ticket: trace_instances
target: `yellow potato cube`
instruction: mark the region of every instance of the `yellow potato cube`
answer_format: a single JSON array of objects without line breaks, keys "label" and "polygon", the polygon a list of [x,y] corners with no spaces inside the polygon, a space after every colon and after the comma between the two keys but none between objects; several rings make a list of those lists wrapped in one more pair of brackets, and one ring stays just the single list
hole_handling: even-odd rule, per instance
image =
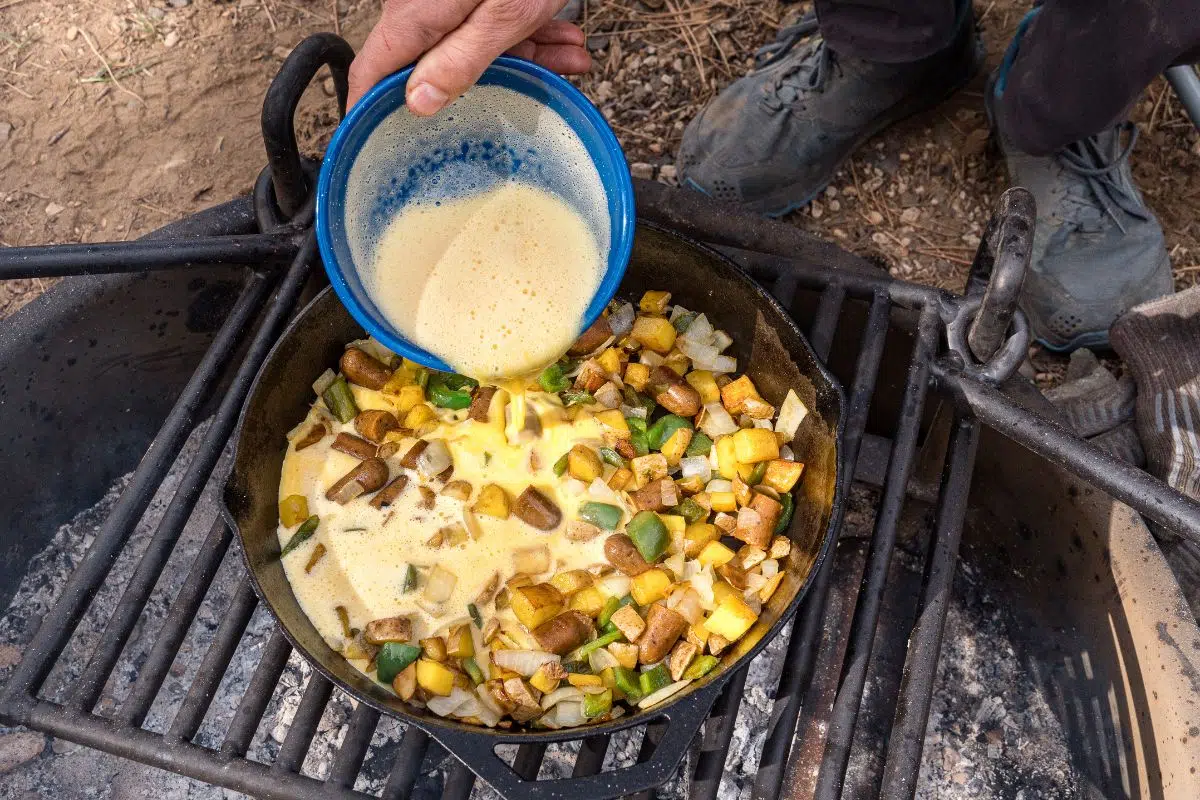
[{"label": "yellow potato cube", "polygon": [[735,512],[737,509],[736,497],[733,491],[727,492],[710,492],[711,510],[719,512]]},{"label": "yellow potato cube", "polygon": [[622,438],[629,438],[631,434],[627,422],[619,409],[610,409],[595,414],[595,419],[606,428]]},{"label": "yellow potato cube", "polygon": [[686,640],[695,644],[703,651],[710,635],[702,622],[690,625],[686,633]]},{"label": "yellow potato cube", "polygon": [[644,293],[639,303],[639,310],[644,313],[653,314],[664,314],[671,298],[671,292],[651,290]]},{"label": "yellow potato cube", "polygon": [[722,403],[730,414],[736,415],[744,412],[746,399],[761,399],[757,389],[749,377],[745,375],[729,383],[720,390]]},{"label": "yellow potato cube", "polygon": [[472,507],[474,512],[500,519],[507,519],[511,512],[511,502],[506,491],[497,484],[487,484],[482,487],[479,495]]},{"label": "yellow potato cube", "polygon": [[607,648],[610,653],[615,657],[620,665],[628,669],[633,669],[637,667],[639,650],[636,644],[624,643],[611,643]]},{"label": "yellow potato cube", "polygon": [[[549,665],[542,664],[529,679],[529,684],[543,693],[548,693],[558,688],[561,679],[552,674],[551,669],[545,668]],[[552,662],[557,669],[561,669],[561,665],[556,662]]]},{"label": "yellow potato cube", "polygon": [[592,585],[593,581],[592,575],[585,570],[577,569],[558,573],[550,579],[550,584],[560,591],[563,595],[568,596]]},{"label": "yellow potato cube", "polygon": [[647,570],[632,578],[630,593],[637,604],[644,607],[665,597],[667,589],[673,581],[663,569],[656,569]]},{"label": "yellow potato cube", "polygon": [[777,439],[772,431],[760,428],[751,428],[737,431],[732,437],[737,461],[742,464],[750,464],[777,459],[779,455],[779,447]]},{"label": "yellow potato cube", "polygon": [[684,553],[689,558],[696,558],[701,551],[711,542],[717,541],[720,537],[720,532],[714,524],[701,522],[697,522],[687,526],[684,533]]},{"label": "yellow potato cube", "polygon": [[569,610],[575,610],[594,618],[598,616],[602,610],[607,596],[598,587],[590,586],[573,593],[568,604]]},{"label": "yellow potato cube", "polygon": [[741,590],[738,590],[726,581],[722,579],[715,582],[713,589],[715,603],[719,606],[722,601],[729,597],[742,598]]},{"label": "yellow potato cube", "polygon": [[704,624],[711,634],[718,635],[731,642],[735,641],[748,631],[758,618],[752,609],[738,596],[728,596],[722,600]]},{"label": "yellow potato cube", "polygon": [[803,473],[805,464],[798,462],[793,462],[776,459],[769,462],[763,477],[763,483],[781,494],[790,492],[799,480]]},{"label": "yellow potato cube", "polygon": [[420,386],[414,384],[400,387],[395,394],[392,402],[398,416],[402,418],[417,405],[425,402],[425,390]]},{"label": "yellow potato cube", "polygon": [[575,444],[568,453],[568,471],[571,477],[589,483],[603,474],[603,464],[598,454],[593,449],[581,444]]},{"label": "yellow potato cube", "polygon": [[758,594],[761,601],[766,604],[779,586],[785,574],[784,572],[780,571],[770,578],[764,586],[760,589]]},{"label": "yellow potato cube", "polygon": [[411,408],[405,416],[403,423],[403,427],[414,430],[435,418],[435,413],[429,405],[424,403],[420,403]]},{"label": "yellow potato cube", "polygon": [[474,656],[474,645],[469,623],[464,623],[451,628],[447,637],[446,655],[455,658],[462,658]]},{"label": "yellow potato cube", "polygon": [[619,491],[629,486],[633,479],[633,474],[631,470],[627,468],[618,468],[610,478],[608,482],[609,487],[615,491]]},{"label": "yellow potato cube", "polygon": [[524,586],[510,590],[510,603],[519,621],[528,629],[532,631],[561,612],[564,600],[562,594],[552,585],[544,583],[530,586]]},{"label": "yellow potato cube", "polygon": [[717,437],[715,444],[718,462],[718,472],[721,477],[727,480],[732,480],[738,473],[738,462],[733,434]]},{"label": "yellow potato cube", "polygon": [[664,360],[664,366],[671,369],[681,377],[687,372],[690,365],[690,360],[678,350],[674,350],[666,356]]},{"label": "yellow potato cube", "polygon": [[635,321],[630,336],[645,348],[664,355],[670,352],[675,342],[677,333],[675,329],[669,321],[662,317],[655,317],[639,316]]},{"label": "yellow potato cube", "polygon": [[645,622],[637,611],[632,606],[624,605],[611,615],[610,620],[614,626],[618,628],[629,642],[636,642],[645,628]]},{"label": "yellow potato cube", "polygon": [[417,684],[431,694],[442,696],[449,696],[454,686],[454,672],[448,667],[438,662],[423,658],[416,661],[416,674]]},{"label": "yellow potato cube", "polygon": [[684,376],[686,382],[690,385],[699,393],[702,405],[719,401],[721,397],[720,389],[717,385],[713,373],[707,370],[693,370]]},{"label": "yellow potato cube", "polygon": [[301,523],[308,519],[309,515],[307,499],[304,495],[295,494],[285,497],[279,504],[279,512],[280,522],[286,527],[292,527]]},{"label": "yellow potato cube", "polygon": [[632,387],[639,392],[644,390],[649,380],[650,367],[648,365],[636,362],[630,362],[625,368],[624,382]]},{"label": "yellow potato cube", "polygon": [[696,558],[703,564],[710,565],[716,567],[723,565],[730,561],[735,557],[735,552],[720,542],[713,540],[704,545]]},{"label": "yellow potato cube", "polygon": [[576,673],[569,673],[566,678],[570,684],[578,688],[590,687],[592,686],[599,687],[603,686],[603,680],[599,675]]},{"label": "yellow potato cube", "polygon": [[695,432],[690,428],[680,428],[661,446],[660,450],[670,466],[677,466],[684,456]]},{"label": "yellow potato cube", "polygon": [[609,374],[619,374],[621,369],[621,352],[618,348],[610,347],[601,353],[596,359],[600,366]]}]

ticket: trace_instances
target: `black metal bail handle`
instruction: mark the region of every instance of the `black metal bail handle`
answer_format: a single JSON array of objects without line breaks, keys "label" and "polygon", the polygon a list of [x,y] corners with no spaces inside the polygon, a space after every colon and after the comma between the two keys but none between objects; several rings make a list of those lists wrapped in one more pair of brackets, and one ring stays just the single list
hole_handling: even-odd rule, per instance
[{"label": "black metal bail handle", "polygon": [[1031,259],[1037,206],[1031,193],[1022,187],[1013,187],[1004,192],[995,211],[989,221],[972,264],[967,287],[968,296],[982,295],[982,299],[967,332],[966,341],[971,354],[980,362],[986,364],[1004,348],[1017,310],[1017,304]]},{"label": "black metal bail handle", "polygon": [[348,93],[348,72],[355,53],[345,39],[330,33],[317,33],[306,38],[291,51],[266,93],[261,118],[262,131],[272,178],[276,202],[285,217],[290,218],[304,205],[311,188],[305,173],[294,130],[294,115],[302,94],[322,66],[330,67],[336,90],[339,116],[344,118]]}]

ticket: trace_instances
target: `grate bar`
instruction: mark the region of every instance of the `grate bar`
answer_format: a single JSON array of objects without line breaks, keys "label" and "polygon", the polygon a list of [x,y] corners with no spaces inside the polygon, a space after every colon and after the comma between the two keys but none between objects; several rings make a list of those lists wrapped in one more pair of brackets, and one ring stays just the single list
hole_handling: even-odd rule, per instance
[{"label": "grate bar", "polygon": [[140,727],[143,722],[214,579],[231,542],[232,534],[222,518],[217,518],[200,550],[185,582],[171,605],[171,610],[158,632],[154,646],[139,670],[137,679],[122,707],[117,718],[120,722]]},{"label": "grate bar", "polygon": [[476,781],[476,777],[465,764],[455,759],[447,774],[442,796],[443,800],[467,800],[470,795]]},{"label": "grate bar", "polygon": [[810,342],[820,361],[827,362],[832,345],[833,339],[846,295],[846,288],[838,282],[833,282],[821,293],[817,311],[810,332]]},{"label": "grate bar", "polygon": [[[640,747],[637,762],[642,763],[651,759],[668,728],[667,722],[658,721],[647,724]],[[655,794],[655,790],[651,789],[627,796],[632,800],[652,800]]]},{"label": "grate bar", "polygon": [[888,750],[880,796],[893,800],[914,797],[937,665],[962,533],[979,434],[978,421],[957,416],[956,423],[952,431],[942,478],[933,545],[930,550],[918,616],[911,635]]},{"label": "grate bar", "polygon": [[280,629],[275,628],[263,652],[261,659],[236,711],[220,750],[223,755],[243,757],[247,751],[292,650],[291,645]]},{"label": "grate bar", "polygon": [[272,769],[290,772],[298,772],[310,747],[332,692],[332,684],[320,674],[314,671],[310,675],[302,698]]},{"label": "grate bar", "polygon": [[526,743],[518,746],[512,770],[524,780],[532,781],[536,779],[547,748],[545,743]]},{"label": "grate bar", "polygon": [[926,306],[921,313],[916,341],[908,375],[897,432],[888,469],[888,477],[872,537],[865,576],[851,625],[847,655],[831,717],[824,755],[814,797],[822,800],[840,797],[863,693],[889,567],[895,543],[897,527],[916,450],[919,429],[929,382],[930,363],[939,333],[937,310],[932,306]]},{"label": "grate bar", "polygon": [[200,446],[167,509],[109,621],[100,643],[76,685],[70,703],[81,710],[89,710],[95,705],[165,566],[236,424],[244,401],[262,363],[273,346],[310,270],[314,246],[312,236],[288,272],[250,345],[248,352],[225,393]]},{"label": "grate bar", "polygon": [[404,731],[393,767],[381,796],[381,800],[408,800],[420,771],[420,767],[430,743],[430,737],[418,728],[410,726]]},{"label": "grate bar", "polygon": [[335,786],[352,787],[368,751],[380,718],[380,712],[364,703],[359,702],[353,714],[345,735],[332,764],[327,782]]},{"label": "grate bar", "polygon": [[601,770],[610,742],[610,737],[606,735],[585,737],[580,744],[580,749],[573,770],[572,777],[578,777],[597,774]]},{"label": "grate bar", "polygon": [[705,722],[702,742],[690,790],[690,800],[714,800],[717,796],[732,737],[740,699],[744,690],[749,665],[736,671],[725,689],[714,704],[713,711]]},{"label": "grate bar", "polygon": [[203,659],[187,695],[168,730],[167,738],[190,740],[196,735],[220,683],[236,650],[241,637],[257,605],[257,599],[248,580],[243,579],[232,601],[224,611],[222,621],[215,634],[214,639]]},{"label": "grate bar", "polygon": [[269,286],[268,278],[254,274],[247,282],[234,306],[135,471],[131,481],[97,534],[94,543],[66,584],[60,597],[47,614],[24,653],[24,657],[7,684],[2,701],[7,715],[19,704],[26,704],[41,686],[58,656],[73,634],[76,626],[115,562],[116,554],[145,510],[193,427],[195,415],[237,347],[266,296]]},{"label": "grate bar", "polygon": [[[833,569],[832,553],[821,565],[808,598],[802,606],[794,623],[784,660],[791,668],[783,670],[768,722],[768,731],[755,780],[752,797],[756,800],[778,797],[780,792],[798,722],[802,701],[813,677]],[[880,292],[874,296],[869,310],[848,405],[844,441],[844,462],[841,468],[852,475],[856,464],[886,340],[890,308],[886,295]]]}]

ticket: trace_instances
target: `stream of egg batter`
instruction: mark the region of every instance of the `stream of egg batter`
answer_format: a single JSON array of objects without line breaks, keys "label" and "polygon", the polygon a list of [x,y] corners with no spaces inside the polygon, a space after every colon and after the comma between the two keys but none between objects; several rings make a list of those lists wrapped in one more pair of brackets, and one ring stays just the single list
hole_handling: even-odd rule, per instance
[{"label": "stream of egg batter", "polygon": [[564,353],[580,332],[584,314],[603,277],[604,265],[594,234],[582,216],[565,200],[546,190],[518,182],[506,182],[483,193],[450,200],[409,203],[391,221],[379,240],[372,269],[365,276],[367,288],[384,315],[405,337],[448,362],[458,372],[483,379],[534,374]]}]

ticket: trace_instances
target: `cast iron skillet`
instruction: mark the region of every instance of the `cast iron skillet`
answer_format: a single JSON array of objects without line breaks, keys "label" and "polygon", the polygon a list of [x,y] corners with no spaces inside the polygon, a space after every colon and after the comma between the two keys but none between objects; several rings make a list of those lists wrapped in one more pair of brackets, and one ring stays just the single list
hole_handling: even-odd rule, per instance
[{"label": "cast iron skillet", "polygon": [[[224,491],[225,515],[239,537],[254,587],[294,646],[316,669],[355,698],[427,732],[509,800],[560,797],[568,792],[578,797],[609,798],[648,789],[670,779],[735,666],[744,666],[791,617],[836,538],[848,478],[841,458],[844,400],[842,389],[820,363],[796,325],[773,298],[718,253],[681,237],[644,223],[639,226],[632,258],[619,295],[635,301],[648,288],[670,290],[676,303],[707,314],[714,324],[732,334],[740,369],[748,372],[766,399],[778,406],[789,388],[795,388],[810,411],[792,446],[806,467],[788,535],[794,542],[783,582],[764,609],[759,624],[723,657],[722,667],[655,709],[629,714],[605,724],[556,731],[494,730],[458,723],[409,706],[349,664],[323,640],[298,605],[280,563],[277,524],[278,485],[287,432],[305,416],[313,399],[311,381],[339,358],[346,343],[365,335],[328,288],[312,301],[288,327],[256,378],[239,421],[235,457]],[[654,720],[669,720],[668,729],[649,760],[623,769],[580,778],[533,782],[523,780],[494,753],[498,744],[558,742],[613,732]]]}]

